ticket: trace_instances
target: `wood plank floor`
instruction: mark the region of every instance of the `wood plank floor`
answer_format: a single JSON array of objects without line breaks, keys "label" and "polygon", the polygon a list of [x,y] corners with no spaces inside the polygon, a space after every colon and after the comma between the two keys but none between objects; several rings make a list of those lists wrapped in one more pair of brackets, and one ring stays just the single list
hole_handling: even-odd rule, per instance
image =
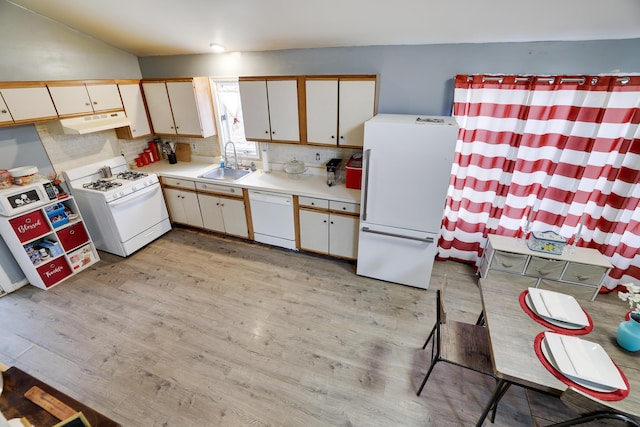
[{"label": "wood plank floor", "polygon": [[[453,262],[436,262],[429,292],[357,276],[351,263],[176,228],[127,259],[101,253],[102,260],[87,271],[46,292],[28,285],[0,299],[0,361],[22,369],[127,426],[473,426],[494,385],[493,379],[444,363],[438,364],[421,397],[414,395],[428,366],[429,352],[420,349],[435,318],[435,288],[446,273],[450,280],[447,305],[450,317],[474,323],[480,310],[476,278],[470,266]],[[527,426],[534,425],[524,391],[513,386],[499,405],[495,426]]]}]

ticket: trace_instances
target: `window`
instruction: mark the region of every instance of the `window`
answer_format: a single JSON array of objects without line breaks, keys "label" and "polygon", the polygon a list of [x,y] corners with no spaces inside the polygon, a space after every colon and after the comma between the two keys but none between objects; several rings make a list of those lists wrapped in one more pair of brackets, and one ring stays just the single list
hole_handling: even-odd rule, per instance
[{"label": "window", "polygon": [[227,142],[232,141],[235,145],[238,156],[244,158],[258,158],[258,151],[256,142],[245,140],[241,103],[238,83],[237,79],[218,79],[212,78],[211,83],[216,113],[217,113],[218,135],[220,146],[220,152],[224,155],[224,147]]}]

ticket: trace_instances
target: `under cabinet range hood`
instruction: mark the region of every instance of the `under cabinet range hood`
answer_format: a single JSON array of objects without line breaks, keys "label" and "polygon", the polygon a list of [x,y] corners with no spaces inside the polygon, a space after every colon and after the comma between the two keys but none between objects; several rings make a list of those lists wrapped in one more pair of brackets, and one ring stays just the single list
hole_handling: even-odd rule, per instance
[{"label": "under cabinet range hood", "polygon": [[53,133],[74,134],[84,134],[112,129],[123,127],[130,126],[131,124],[124,111],[116,111],[118,112],[103,113],[87,116],[78,117],[63,119],[55,122],[51,122],[49,128]]}]

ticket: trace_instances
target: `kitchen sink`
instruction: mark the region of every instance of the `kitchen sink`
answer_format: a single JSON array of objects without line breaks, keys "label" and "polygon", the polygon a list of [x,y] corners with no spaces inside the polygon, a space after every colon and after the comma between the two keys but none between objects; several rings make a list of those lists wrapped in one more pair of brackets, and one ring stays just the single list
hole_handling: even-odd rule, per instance
[{"label": "kitchen sink", "polygon": [[215,168],[199,176],[199,178],[209,179],[223,181],[235,181],[251,173],[252,171],[248,169],[219,168]]}]

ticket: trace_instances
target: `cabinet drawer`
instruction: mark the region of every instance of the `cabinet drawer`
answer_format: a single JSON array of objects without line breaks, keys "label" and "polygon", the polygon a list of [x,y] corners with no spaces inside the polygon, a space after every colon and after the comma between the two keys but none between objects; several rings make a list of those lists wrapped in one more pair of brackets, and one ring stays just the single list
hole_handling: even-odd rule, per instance
[{"label": "cabinet drawer", "polygon": [[329,201],[329,209],[335,211],[346,212],[359,214],[360,210],[360,205],[356,203],[341,202],[335,201]]},{"label": "cabinet drawer", "polygon": [[89,237],[86,231],[82,222],[80,222],[57,232],[58,237],[60,242],[65,250],[68,251],[77,247],[89,241]]},{"label": "cabinet drawer", "polygon": [[43,282],[45,287],[49,287],[59,282],[72,274],[72,271],[64,257],[62,257],[45,264],[37,268],[37,271]]},{"label": "cabinet drawer", "polygon": [[232,196],[242,197],[243,193],[242,188],[238,187],[217,184],[198,182],[196,182],[196,189],[199,191],[214,193]]},{"label": "cabinet drawer", "polygon": [[162,180],[163,184],[169,186],[195,190],[196,188],[195,182],[193,181],[182,179],[163,177]]},{"label": "cabinet drawer", "polygon": [[495,251],[493,258],[491,262],[491,269],[495,269],[505,271],[517,273],[523,273],[527,258],[527,255],[517,254],[507,252]]},{"label": "cabinet drawer", "polygon": [[548,259],[532,256],[527,267],[525,274],[548,279],[559,279],[566,264],[566,261]]},{"label": "cabinet drawer", "polygon": [[15,233],[21,242],[25,242],[36,238],[49,232],[50,228],[41,210],[39,210],[32,212],[13,219],[9,221]]},{"label": "cabinet drawer", "polygon": [[329,201],[324,199],[314,198],[309,197],[299,196],[298,200],[300,206],[306,206],[320,208],[328,209],[329,207]]},{"label": "cabinet drawer", "polygon": [[564,275],[563,274],[562,280],[566,281],[575,282],[597,286],[600,282],[606,270],[604,267],[575,263],[572,262],[568,265]]}]

